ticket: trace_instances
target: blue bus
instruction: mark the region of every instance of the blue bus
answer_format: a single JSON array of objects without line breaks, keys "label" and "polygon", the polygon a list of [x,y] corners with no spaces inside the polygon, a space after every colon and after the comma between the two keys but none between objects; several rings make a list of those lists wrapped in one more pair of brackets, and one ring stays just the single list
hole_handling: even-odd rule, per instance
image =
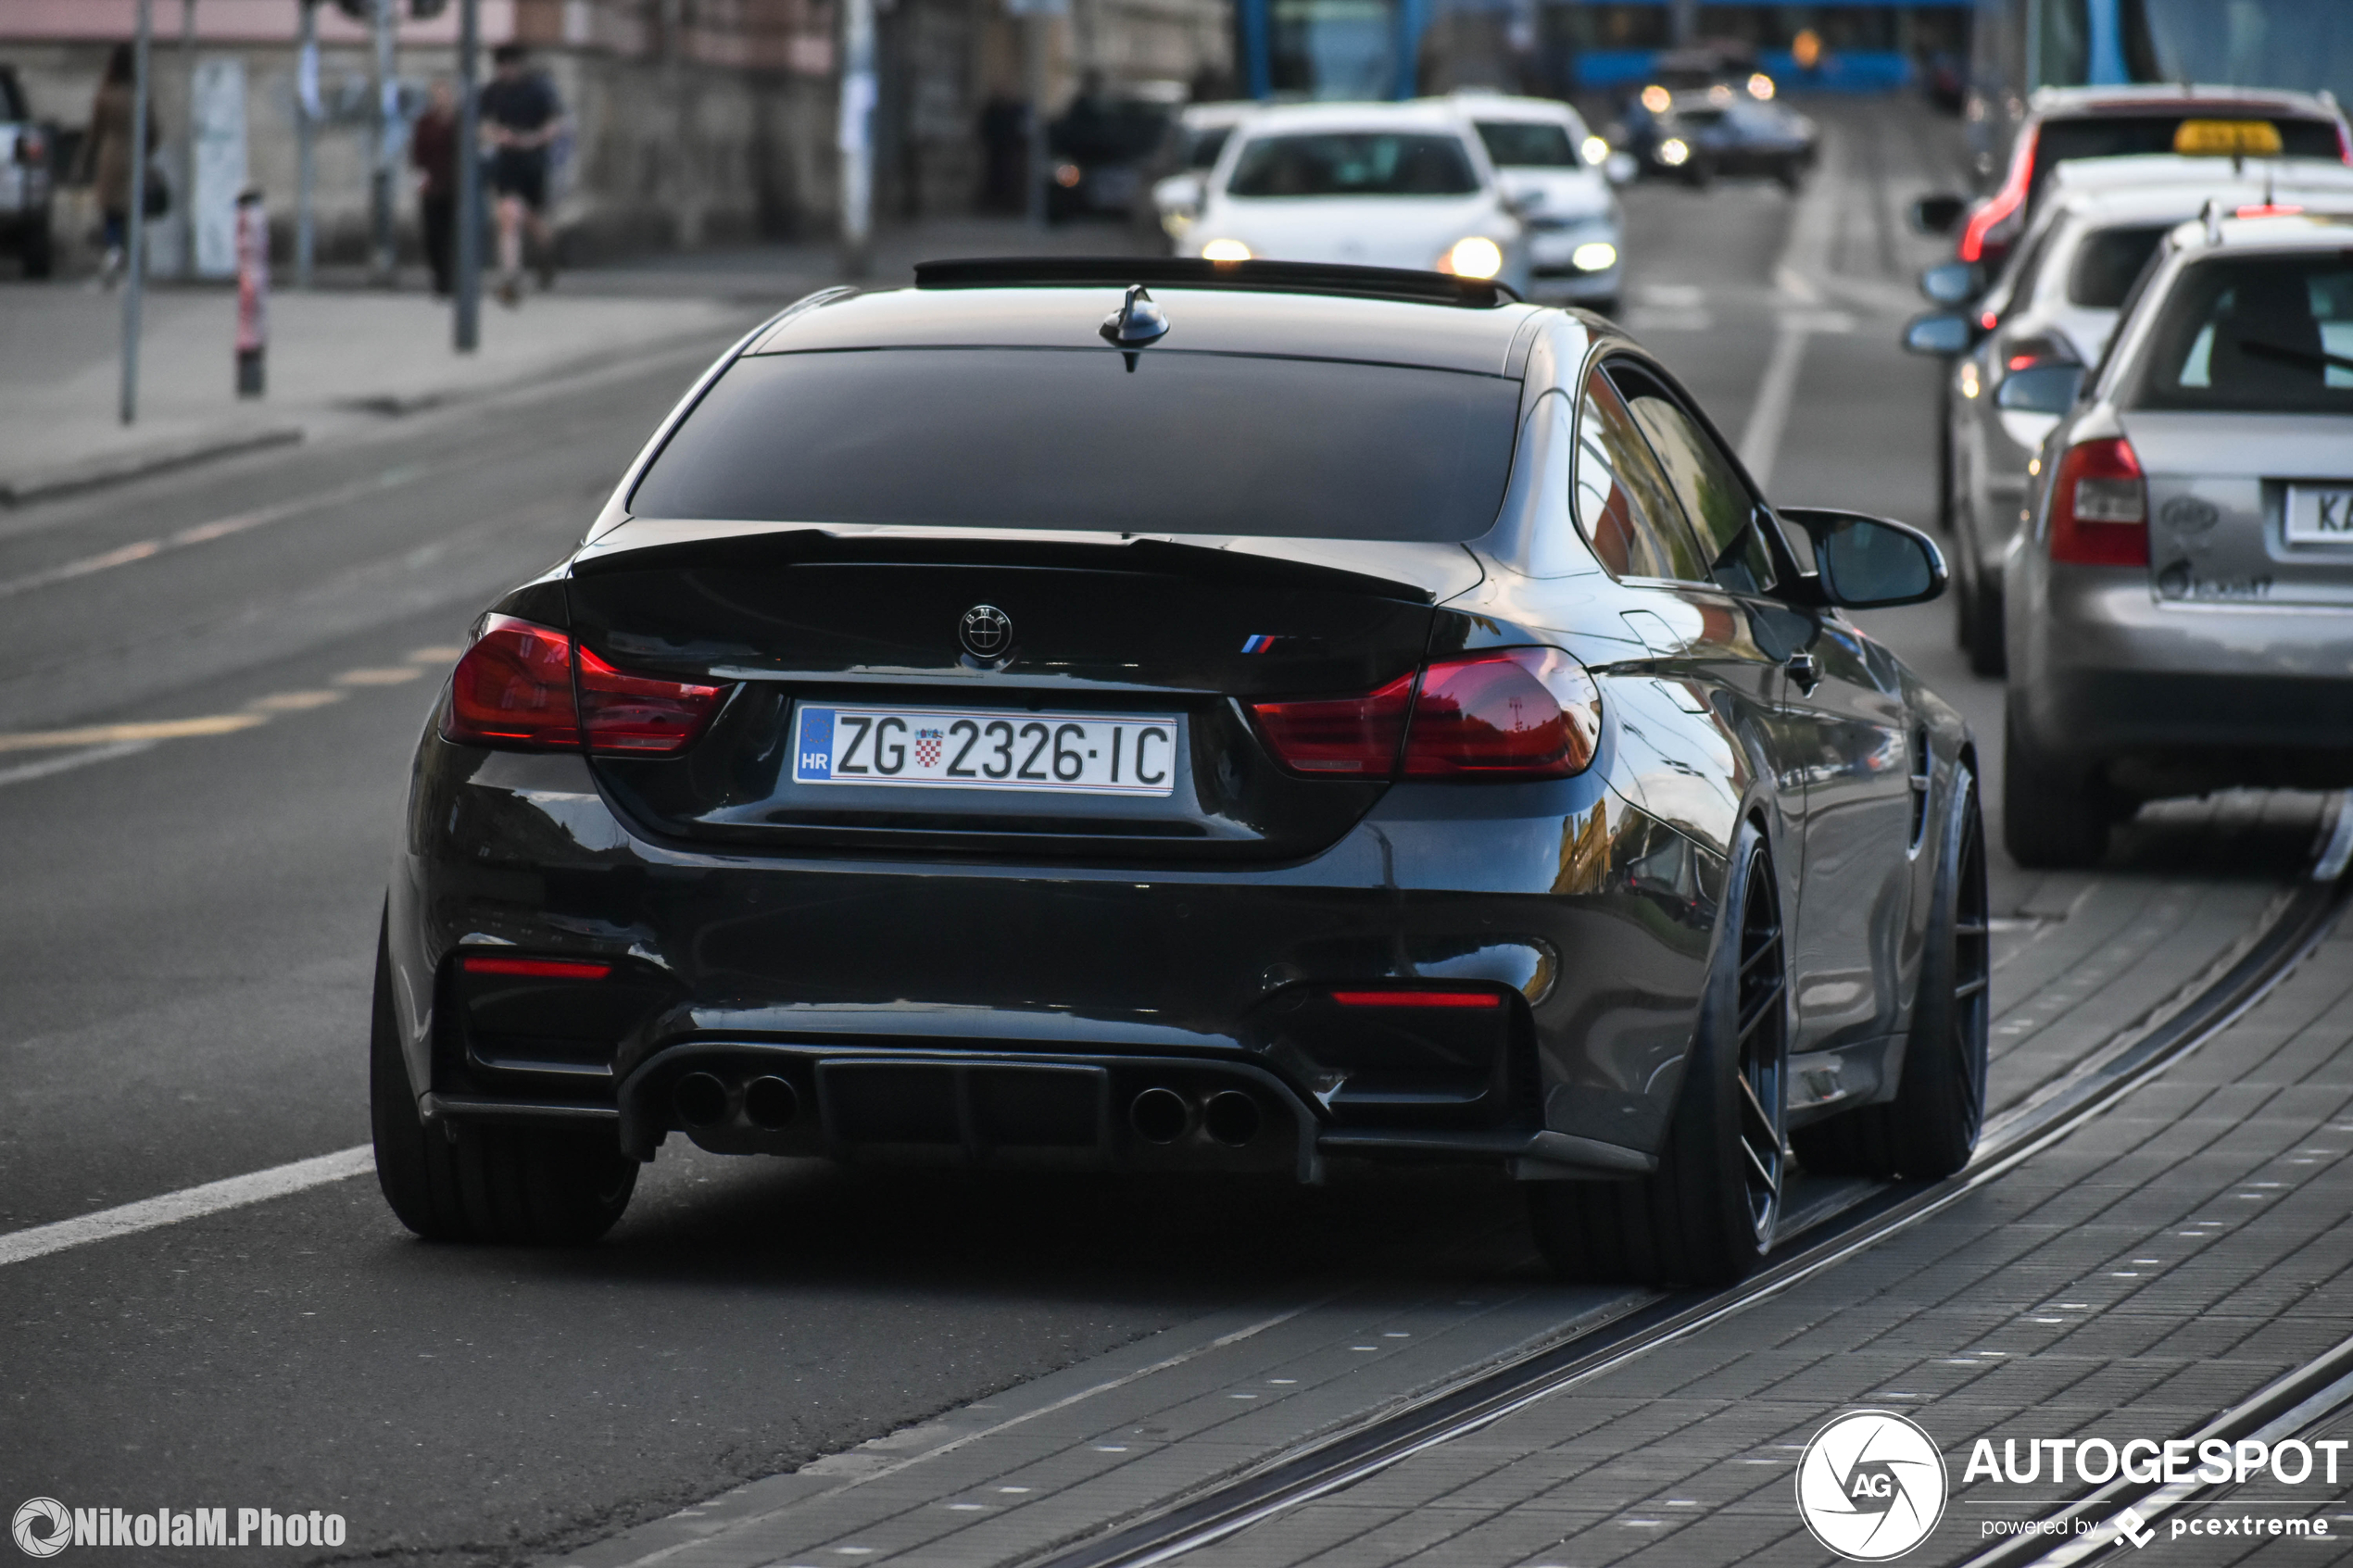
[{"label": "blue bus", "polygon": [[1874,91],[1910,85],[1925,61],[1949,60],[1957,72],[1967,53],[1972,0],[1831,0],[1795,5],[1694,3],[1691,0],[1237,0],[1238,56],[1244,93],[1252,97],[1384,98],[1476,85],[1558,95],[1614,93],[1649,80],[1660,55],[1695,42],[1743,48],[1775,80],[1803,88]]}]

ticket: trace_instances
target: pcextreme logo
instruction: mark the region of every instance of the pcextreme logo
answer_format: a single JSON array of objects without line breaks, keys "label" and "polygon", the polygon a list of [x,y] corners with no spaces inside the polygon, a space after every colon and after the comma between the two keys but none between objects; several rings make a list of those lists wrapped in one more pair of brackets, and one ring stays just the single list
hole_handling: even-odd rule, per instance
[{"label": "pcextreme logo", "polygon": [[1804,1450],[1797,1468],[1796,1499],[1801,1517],[1818,1542],[1839,1556],[1856,1562],[1877,1562],[1897,1558],[1923,1542],[1938,1524],[1947,1500],[1948,1479],[1942,1454],[1928,1435],[1912,1421],[1893,1412],[1865,1409],[1839,1416],[1818,1432]]}]

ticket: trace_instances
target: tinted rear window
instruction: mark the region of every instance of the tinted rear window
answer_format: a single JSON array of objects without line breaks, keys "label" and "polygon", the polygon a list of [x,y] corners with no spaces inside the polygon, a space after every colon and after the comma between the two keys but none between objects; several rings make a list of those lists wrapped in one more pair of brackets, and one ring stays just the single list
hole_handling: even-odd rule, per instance
[{"label": "tinted rear window", "polygon": [[1552,123],[1515,121],[1478,121],[1476,126],[1492,162],[1501,167],[1576,167],[1580,162],[1567,128]]},{"label": "tinted rear window", "polygon": [[[2208,107],[2194,113],[2172,112],[2152,115],[2125,115],[2047,120],[2038,129],[2031,194],[2038,194],[2057,164],[2070,159],[2173,153],[2175,134],[2185,119],[2237,120],[2264,119],[2264,116],[2233,114],[2220,107]],[[2281,137],[2283,157],[2341,159],[2335,127],[2330,122],[2284,117],[2267,117]],[[2230,159],[2216,158],[2217,169],[2228,169]]]},{"label": "tinted rear window", "polygon": [[2145,408],[2277,412],[2353,413],[2353,255],[2332,255],[2208,259],[2184,268],[2162,303],[2139,388],[2138,405]]},{"label": "tinted rear window", "polygon": [[2068,297],[2076,307],[2113,309],[2119,307],[2170,225],[2108,228],[2087,235],[2080,245],[2069,276]]},{"label": "tinted rear window", "polygon": [[1459,138],[1439,132],[1335,132],[1260,137],[1244,145],[1227,190],[1238,197],[1395,196],[1466,194],[1480,189],[1477,174]]},{"label": "tinted rear window", "polygon": [[1505,378],[1390,366],[1143,350],[1131,374],[1117,352],[1107,350],[897,349],[747,357],[727,370],[672,436],[630,498],[638,516],[789,522],[992,527],[1426,541],[1468,540],[1491,527],[1508,474],[1520,387]]},{"label": "tinted rear window", "polygon": [[1189,132],[1185,163],[1186,168],[1206,169],[1215,164],[1232,132],[1232,127],[1227,126]]}]

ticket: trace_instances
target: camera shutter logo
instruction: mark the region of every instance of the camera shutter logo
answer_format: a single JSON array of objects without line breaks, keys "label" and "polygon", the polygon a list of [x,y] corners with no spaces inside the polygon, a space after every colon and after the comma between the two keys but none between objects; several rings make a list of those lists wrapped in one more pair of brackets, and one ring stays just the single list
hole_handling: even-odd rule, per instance
[{"label": "camera shutter logo", "polygon": [[65,1549],[71,1537],[71,1515],[62,1504],[51,1498],[38,1496],[22,1503],[14,1514],[12,1531],[16,1546],[26,1554],[39,1559],[53,1556]]},{"label": "camera shutter logo", "polygon": [[1816,1434],[1799,1460],[1795,1494],[1801,1517],[1818,1542],[1840,1556],[1856,1562],[1883,1562],[1901,1556],[1924,1541],[1937,1524],[1947,1500],[1948,1480],[1941,1451],[1922,1429],[1901,1415],[1881,1411],[1857,1411],[1837,1418]]}]

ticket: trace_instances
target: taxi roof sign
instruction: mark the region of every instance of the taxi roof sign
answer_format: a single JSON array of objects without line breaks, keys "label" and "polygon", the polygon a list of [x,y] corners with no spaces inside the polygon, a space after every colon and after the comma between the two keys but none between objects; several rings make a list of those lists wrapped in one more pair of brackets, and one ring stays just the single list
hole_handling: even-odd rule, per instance
[{"label": "taxi roof sign", "polygon": [[2185,119],[2176,129],[2172,145],[2175,154],[2196,156],[2278,157],[2283,151],[2283,141],[2277,126],[2268,119]]}]

